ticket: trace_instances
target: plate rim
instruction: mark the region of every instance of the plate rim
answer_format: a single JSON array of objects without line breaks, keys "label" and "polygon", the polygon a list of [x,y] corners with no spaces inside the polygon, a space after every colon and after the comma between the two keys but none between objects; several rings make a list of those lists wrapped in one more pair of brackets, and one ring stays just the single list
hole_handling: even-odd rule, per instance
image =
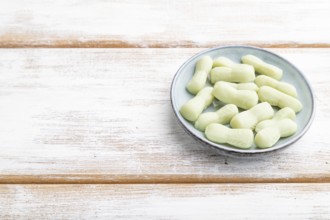
[{"label": "plate rim", "polygon": [[[250,156],[257,155],[266,154],[280,150],[284,149],[300,139],[309,129],[314,119],[315,115],[315,96],[310,82],[301,70],[285,58],[265,49],[253,46],[241,45],[229,45],[227,46],[223,46],[215,47],[203,50],[199,52],[192,56],[184,62],[176,72],[172,80],[170,90],[170,97],[172,109],[179,123],[184,129],[187,134],[191,136],[200,143],[217,149],[221,151],[221,153],[236,156]],[[286,62],[295,69],[296,69],[306,83],[311,96],[311,114],[306,125],[296,137],[285,143],[281,144],[277,146],[264,149],[241,149],[233,147],[226,146],[221,144],[214,143],[210,141],[207,142],[194,134],[182,121],[179,115],[179,110],[177,110],[174,103],[175,101],[174,90],[175,90],[174,86],[177,81],[179,75],[183,68],[195,58],[207,53],[211,52],[215,50],[223,49],[227,49],[230,48],[244,48],[258,50],[263,52],[268,53]]]}]

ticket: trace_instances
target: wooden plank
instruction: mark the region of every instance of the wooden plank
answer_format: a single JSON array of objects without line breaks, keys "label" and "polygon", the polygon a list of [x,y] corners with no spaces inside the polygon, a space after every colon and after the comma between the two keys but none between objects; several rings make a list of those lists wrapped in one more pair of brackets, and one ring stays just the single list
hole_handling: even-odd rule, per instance
[{"label": "wooden plank", "polygon": [[0,216],[2,220],[17,219],[145,219],[251,219],[328,219],[330,215],[330,184],[208,184],[168,185],[157,184],[141,185],[0,185]]},{"label": "wooden plank", "polygon": [[200,51],[200,49],[1,49],[0,57],[0,183],[131,183],[230,182],[330,182],[329,149],[330,139],[327,127],[330,123],[329,70],[330,49],[273,49],[273,51],[287,58],[303,70],[314,87],[316,99],[316,117],[310,129],[304,137],[283,152],[279,152],[271,156],[254,159],[229,158],[219,155],[212,149],[202,146],[185,133],[177,121],[172,111],[169,98],[169,93],[171,81],[177,69],[190,56]]},{"label": "wooden plank", "polygon": [[101,1],[66,0],[56,1],[30,0],[23,1],[13,0],[1,5],[0,10],[0,47],[137,47],[209,47],[230,44],[247,44],[265,47],[330,47],[330,23],[328,22],[330,7],[329,1],[325,0],[308,1],[304,0],[292,1],[282,0],[278,1],[268,0],[222,0],[192,1],[188,0],[180,1],[173,0],[161,1],[144,0],[140,1],[129,0],[117,1]]}]

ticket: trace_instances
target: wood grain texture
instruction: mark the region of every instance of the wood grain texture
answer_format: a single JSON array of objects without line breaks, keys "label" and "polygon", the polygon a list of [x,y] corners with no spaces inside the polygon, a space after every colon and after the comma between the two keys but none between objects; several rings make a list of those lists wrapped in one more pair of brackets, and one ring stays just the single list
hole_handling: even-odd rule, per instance
[{"label": "wood grain texture", "polygon": [[330,28],[329,17],[330,5],[327,0],[308,1],[304,0],[293,1],[253,0],[249,1],[239,0],[220,0],[195,1],[185,0],[181,1],[171,0],[154,1],[150,0],[135,1],[131,0],[117,1],[105,1],[61,0],[55,1],[45,0],[12,0],[0,5],[0,47],[153,47],[209,47],[230,44],[246,44],[264,47],[330,47]]},{"label": "wood grain texture", "polygon": [[330,49],[271,49],[275,52],[287,58],[299,67],[310,80],[315,91],[316,103],[316,117],[310,129],[304,137],[287,149],[274,155],[257,159],[247,159],[229,158],[219,155],[215,150],[202,146],[185,133],[175,118],[171,108],[169,97],[170,83],[176,71],[183,62],[201,49],[0,49],[0,183],[140,183],[239,182],[330,182],[330,140],[328,128],[330,123],[329,70]]},{"label": "wood grain texture", "polygon": [[4,220],[17,219],[223,219],[329,219],[330,213],[330,184],[219,184],[155,185],[151,184],[147,185],[140,185],[0,185],[0,218]]}]

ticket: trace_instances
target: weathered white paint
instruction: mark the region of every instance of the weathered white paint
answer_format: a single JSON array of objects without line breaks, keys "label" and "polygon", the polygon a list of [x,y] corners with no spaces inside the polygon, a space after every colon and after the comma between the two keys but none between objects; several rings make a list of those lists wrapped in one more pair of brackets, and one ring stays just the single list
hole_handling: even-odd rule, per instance
[{"label": "weathered white paint", "polygon": [[293,47],[305,44],[311,44],[315,46],[330,46],[330,28],[329,17],[330,5],[327,0],[309,1],[305,0],[293,1],[254,0],[250,1],[240,0],[221,0],[194,1],[186,0],[182,1],[170,0],[155,1],[151,0],[135,1],[131,0],[113,1],[98,0],[94,1],[68,0],[55,1],[46,0],[12,0],[1,3],[0,12],[1,27],[0,32],[0,47],[29,47],[33,46],[58,47],[175,47],[207,47],[231,43],[238,44],[270,45],[275,46],[279,44],[285,47]]},{"label": "weathered white paint", "polygon": [[330,184],[198,184],[178,185],[174,184],[166,185],[160,184],[152,185],[127,185],[0,185],[0,218],[5,220],[12,219],[130,219],[250,219],[327,219],[330,215]]},{"label": "weathered white paint", "polygon": [[[228,181],[232,182],[257,181],[285,181],[293,178],[297,181],[328,181],[330,177],[330,153],[329,149],[330,141],[328,127],[330,123],[329,70],[329,49],[273,49],[273,51],[287,58],[299,67],[310,80],[315,91],[317,111],[313,125],[304,137],[288,149],[273,156],[250,160],[223,157],[211,149],[202,146],[185,133],[176,120],[172,111],[169,98],[170,83],[177,69],[190,56],[200,51],[200,49],[1,49],[0,57],[0,182],[10,182],[8,175],[12,175],[20,182],[78,181],[117,182],[158,181],[163,182],[188,181]],[[32,175],[30,179],[19,178],[20,175]]]},{"label": "weathered white paint", "polygon": [[[183,61],[201,49],[0,49],[0,183],[52,183],[52,185],[0,185],[0,219],[223,219],[327,219],[330,215],[330,164],[330,141],[328,127],[330,120],[329,60],[330,49],[284,49],[288,47],[330,47],[330,28],[329,17],[330,5],[327,0],[307,1],[236,0],[178,1],[173,0],[155,1],[148,0],[94,1],[69,0],[65,1],[11,0],[2,3],[0,9],[0,47],[207,47],[229,44],[247,44],[285,48],[273,50],[290,60],[304,71],[314,87],[317,107],[316,117],[310,130],[303,138],[287,150],[268,157],[251,160],[228,158],[219,155],[213,150],[200,145],[186,135],[175,119],[170,107],[169,90],[171,79]],[[328,182],[324,184],[307,183],[295,184],[195,184],[184,185],[170,184],[55,185],[57,183],[116,183],[251,182],[286,182]]]}]

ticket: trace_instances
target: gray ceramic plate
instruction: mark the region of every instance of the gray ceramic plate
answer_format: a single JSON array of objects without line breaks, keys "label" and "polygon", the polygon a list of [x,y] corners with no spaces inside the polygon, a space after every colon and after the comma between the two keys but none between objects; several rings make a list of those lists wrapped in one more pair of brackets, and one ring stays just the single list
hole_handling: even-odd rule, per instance
[{"label": "gray ceramic plate", "polygon": [[[222,153],[231,155],[244,156],[259,154],[275,151],[283,148],[293,143],[303,136],[310,126],[314,115],[314,100],[312,90],[310,85],[303,74],[295,66],[285,59],[271,52],[258,48],[246,46],[227,46],[225,47],[213,48],[204,51],[188,59],[180,68],[177,72],[172,82],[171,91],[171,96],[172,106],[176,116],[187,132],[202,143],[219,149]],[[273,147],[266,149],[259,149],[254,146],[252,148],[244,150],[240,149],[224,144],[217,144],[208,140],[203,133],[194,128],[193,124],[187,121],[180,115],[179,110],[183,104],[193,97],[185,88],[188,82],[193,75],[196,61],[203,55],[208,55],[214,58],[221,56],[224,56],[231,59],[236,62],[240,62],[240,58],[248,53],[256,56],[269,63],[279,67],[283,70],[283,76],[282,81],[290,83],[296,87],[298,95],[298,99],[303,103],[303,110],[297,114],[296,123],[297,121],[298,128],[297,132],[292,136],[280,139]],[[214,111],[216,110],[212,104],[206,111]]]}]

